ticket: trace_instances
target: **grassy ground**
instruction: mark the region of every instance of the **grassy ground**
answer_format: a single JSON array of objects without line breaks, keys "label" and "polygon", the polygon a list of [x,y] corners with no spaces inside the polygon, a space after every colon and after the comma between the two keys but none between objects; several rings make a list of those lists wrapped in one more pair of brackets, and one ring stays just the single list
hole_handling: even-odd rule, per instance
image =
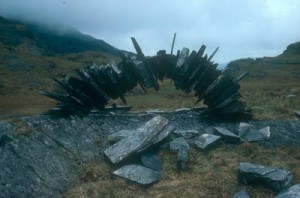
[{"label": "grassy ground", "polygon": [[76,186],[66,193],[65,197],[69,198],[86,197],[210,197],[212,198],[231,197],[242,189],[246,189],[252,197],[269,198],[274,197],[274,192],[260,186],[251,187],[242,185],[237,182],[237,169],[238,163],[243,161],[279,167],[290,170],[293,175],[293,182],[300,182],[300,167],[298,166],[300,162],[300,148],[298,147],[271,149],[266,149],[254,144],[245,143],[237,146],[220,145],[222,146],[207,152],[192,150],[189,156],[189,169],[185,172],[177,172],[175,163],[176,158],[176,154],[169,151],[162,151],[160,155],[163,162],[163,174],[161,180],[149,188],[145,188],[126,182],[125,180],[113,177],[109,174],[113,169],[108,164],[103,161],[99,161],[92,164],[89,164],[83,167]]}]

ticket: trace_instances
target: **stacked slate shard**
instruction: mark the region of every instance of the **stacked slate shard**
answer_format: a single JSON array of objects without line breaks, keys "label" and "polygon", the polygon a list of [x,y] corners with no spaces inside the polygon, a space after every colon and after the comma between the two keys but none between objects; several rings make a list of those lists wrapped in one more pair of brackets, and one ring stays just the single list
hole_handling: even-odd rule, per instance
[{"label": "stacked slate shard", "polygon": [[154,88],[155,90],[159,90],[159,85],[158,80],[162,81],[166,78],[171,79],[174,83],[175,87],[187,93],[194,92],[198,102],[201,101],[208,106],[207,111],[210,115],[216,115],[241,114],[245,112],[245,104],[239,100],[241,96],[239,92],[240,85],[237,83],[247,75],[247,72],[235,78],[228,74],[217,69],[217,64],[211,61],[218,48],[213,53],[211,56],[204,54],[206,46],[202,45],[198,51],[193,51],[190,53],[189,49],[185,48],[178,52],[176,56],[172,54],[166,54],[166,50],[160,50],[156,56],[146,57],[143,53],[136,40],[132,37],[132,41],[138,56],[130,56],[124,53],[121,54],[122,61],[117,64],[113,62],[99,66],[95,64],[89,67],[78,70],[78,76],[74,77],[68,77],[62,80],[54,79],[57,85],[66,92],[64,95],[56,93],[52,93],[44,91],[40,93],[58,101],[56,107],[51,112],[58,112],[73,113],[82,112],[87,113],[94,109],[102,111],[108,103],[109,99],[115,99],[119,98],[126,104],[125,93],[140,84],[144,91],[150,88]]}]

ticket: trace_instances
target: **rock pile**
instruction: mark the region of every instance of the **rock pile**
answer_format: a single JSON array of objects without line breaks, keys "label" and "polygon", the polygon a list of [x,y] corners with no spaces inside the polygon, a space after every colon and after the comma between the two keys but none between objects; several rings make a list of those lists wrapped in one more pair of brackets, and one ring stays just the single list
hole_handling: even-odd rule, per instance
[{"label": "rock pile", "polygon": [[[157,154],[157,148],[169,148],[178,153],[175,159],[179,171],[188,169],[188,153],[191,148],[197,148],[195,143],[202,134],[220,135],[219,141],[237,144],[242,140],[236,141],[239,136],[239,124],[235,122],[218,122],[204,118],[202,109],[192,109],[170,112],[149,113],[103,114],[91,114],[84,117],[72,116],[65,118],[53,118],[48,115],[16,118],[19,123],[0,121],[0,197],[36,197],[60,197],[76,182],[82,164],[90,163],[103,158],[102,153],[111,146],[107,139],[117,143],[128,136],[131,136],[138,131],[144,135],[143,127],[155,135],[149,135],[146,142],[137,144],[138,152],[134,152],[129,156],[125,157],[116,167],[112,174],[119,174],[123,177],[120,172],[128,173],[132,181],[140,181],[142,185],[149,185],[159,180],[162,169],[162,163]],[[299,133],[300,129],[300,122],[296,120],[271,120],[267,121],[252,121],[248,123],[259,131],[269,125],[272,132],[268,140],[260,141],[259,144],[270,147],[282,145],[300,145]],[[298,186],[286,190],[282,196],[294,194],[299,194]],[[140,171],[145,171],[148,177],[136,179],[136,177],[141,177]],[[223,134],[229,134],[233,139],[228,138]],[[168,137],[163,139],[163,135],[169,133]],[[136,172],[132,173],[132,166]],[[26,128],[26,134],[22,128]],[[139,142],[144,138],[138,138]],[[153,143],[153,146],[146,146]],[[122,170],[117,170],[125,166]],[[163,140],[159,143],[158,139]]]}]

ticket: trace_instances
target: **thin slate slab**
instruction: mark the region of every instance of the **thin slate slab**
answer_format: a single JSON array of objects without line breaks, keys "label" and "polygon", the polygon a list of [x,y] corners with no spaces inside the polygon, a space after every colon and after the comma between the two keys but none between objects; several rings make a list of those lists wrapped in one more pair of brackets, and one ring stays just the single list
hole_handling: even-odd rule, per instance
[{"label": "thin slate slab", "polygon": [[141,165],[135,164],[131,164],[133,165],[126,165],[112,172],[115,175],[126,179],[130,181],[135,182],[141,185],[150,185],[159,180],[161,175],[160,172],[145,167]]},{"label": "thin slate slab", "polygon": [[214,133],[217,135],[221,136],[222,139],[227,142],[232,143],[239,143],[241,142],[239,136],[225,128],[219,127],[214,127]]},{"label": "thin slate slab", "polygon": [[201,149],[208,149],[214,146],[219,143],[219,141],[221,137],[216,135],[210,134],[204,134],[200,136],[195,140],[195,143],[196,147],[200,148]]},{"label": "thin slate slab", "polygon": [[274,197],[276,198],[299,198],[300,196],[300,183],[295,185],[294,185],[287,189],[279,193]]},{"label": "thin slate slab", "polygon": [[300,118],[300,111],[296,110],[297,111],[294,111],[295,116],[299,118]]},{"label": "thin slate slab", "polygon": [[250,184],[260,184],[266,187],[270,188],[275,191],[278,192],[283,190],[290,186],[292,178],[292,176],[290,172],[283,169],[276,168],[274,167],[266,166],[244,162],[241,162],[238,167],[238,181],[241,183],[249,185]]},{"label": "thin slate slab", "polygon": [[[137,129],[137,132],[119,141],[104,151],[105,154],[110,160],[113,164],[117,164],[118,163],[127,157],[134,153],[138,153],[140,151],[144,150],[154,144],[158,141],[162,140],[163,137],[167,137],[168,134],[172,132],[173,131],[166,126],[169,124],[169,121],[161,116],[157,116],[147,122],[141,127]],[[163,132],[163,136],[159,136],[161,132]],[[167,130],[163,129],[167,128]]]}]

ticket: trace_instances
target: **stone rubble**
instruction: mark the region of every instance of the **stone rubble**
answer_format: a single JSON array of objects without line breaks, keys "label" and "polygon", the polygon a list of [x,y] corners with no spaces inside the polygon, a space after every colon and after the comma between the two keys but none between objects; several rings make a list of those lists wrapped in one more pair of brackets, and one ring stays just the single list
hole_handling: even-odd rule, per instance
[{"label": "stone rubble", "polygon": [[[90,163],[103,158],[103,151],[111,146],[112,143],[121,141],[128,138],[128,133],[135,133],[149,121],[157,115],[163,116],[168,122],[161,132],[157,135],[152,140],[142,144],[141,149],[133,153],[133,157],[125,161],[134,160],[127,165],[138,165],[136,172],[140,170],[150,170],[152,176],[152,180],[147,179],[147,182],[141,181],[142,185],[150,185],[159,180],[162,170],[162,164],[157,154],[162,145],[169,149],[171,140],[181,137],[185,139],[188,144],[184,144],[183,148],[192,148],[196,147],[194,143],[202,134],[207,133],[214,134],[215,127],[221,127],[236,134],[238,127],[237,123],[210,121],[205,119],[201,119],[201,110],[194,111],[166,112],[154,114],[136,113],[132,113],[122,114],[118,113],[112,114],[92,114],[86,117],[73,116],[64,118],[53,118],[48,115],[31,116],[19,118],[29,128],[31,132],[27,134],[18,134],[18,128],[16,124],[12,122],[0,122],[0,177],[1,183],[0,187],[1,197],[17,197],[21,194],[28,197],[61,197],[77,180],[82,164]],[[271,121],[252,121],[248,123],[253,126],[265,135],[272,131],[270,138],[265,141],[259,142],[261,145],[274,147],[278,146],[300,145],[299,130],[300,132],[300,123],[296,120],[279,120]],[[174,161],[176,166],[176,160],[178,170],[186,170],[188,163],[188,153],[184,150],[175,150],[178,154]],[[288,192],[290,197],[291,192],[297,195],[297,186]],[[277,194],[280,198],[284,197],[281,193],[288,193],[284,191]],[[226,138],[222,136],[220,139],[226,143]],[[112,135],[118,133],[122,131],[123,135]],[[177,131],[191,131],[185,133]],[[156,131],[151,129],[149,125],[149,131]],[[157,119],[159,122],[164,119]],[[108,142],[109,137],[112,142]],[[115,167],[120,167],[120,163]],[[135,182],[138,180],[130,180]]]}]

